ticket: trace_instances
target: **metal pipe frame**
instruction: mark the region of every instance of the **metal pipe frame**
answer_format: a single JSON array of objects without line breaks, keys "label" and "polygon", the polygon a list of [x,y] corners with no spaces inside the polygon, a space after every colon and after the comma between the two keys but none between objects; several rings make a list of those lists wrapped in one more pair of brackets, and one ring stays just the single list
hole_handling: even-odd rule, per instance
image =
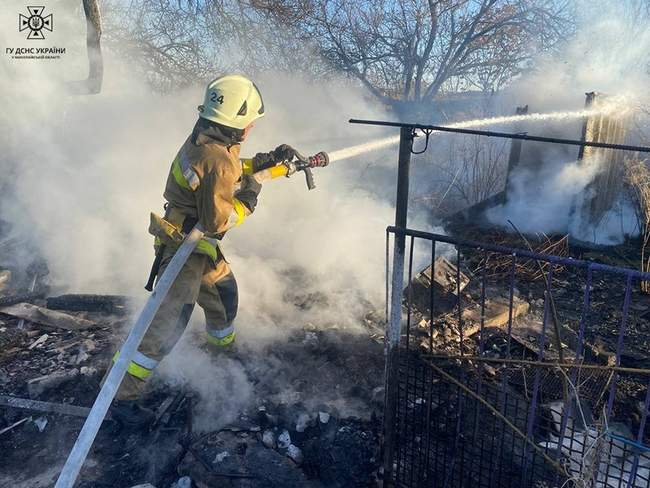
[{"label": "metal pipe frame", "polygon": [[[393,262],[391,296],[391,303],[385,341],[385,399],[383,424],[384,442],[384,482],[387,487],[393,486],[393,463],[395,444],[395,420],[397,404],[399,369],[399,346],[402,317],[402,300],[404,280],[405,235],[395,235],[393,254]],[[410,163],[414,134],[410,128],[401,128],[400,135],[395,223],[399,227],[406,227],[407,221],[409,186],[409,175]]]},{"label": "metal pipe frame", "polygon": [[650,153],[650,147],[607,143],[597,142],[538,136],[520,133],[511,133],[470,129],[457,128],[433,125],[401,123],[399,122],[381,121],[358,119],[350,119],[348,123],[357,124],[405,128],[412,131],[417,130],[421,130],[425,132],[443,132],[490,137],[522,140],[546,143],[593,147],[646,153]]},{"label": "metal pipe frame", "polygon": [[538,253],[522,249],[503,246],[462,239],[458,239],[443,235],[394,226],[387,226],[387,232],[395,234],[396,236],[401,235],[447,243],[456,246],[470,247],[498,253],[515,255],[518,257],[529,258],[543,261],[554,264],[566,265],[574,267],[589,268],[595,271],[601,271],[629,276],[638,280],[650,280],[650,272],[645,272],[598,263],[590,261]]}]

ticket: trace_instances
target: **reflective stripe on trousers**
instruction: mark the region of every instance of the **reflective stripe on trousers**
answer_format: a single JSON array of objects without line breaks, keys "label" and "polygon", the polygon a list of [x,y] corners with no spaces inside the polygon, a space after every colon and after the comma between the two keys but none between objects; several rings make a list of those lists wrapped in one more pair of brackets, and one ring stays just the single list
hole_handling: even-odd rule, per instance
[{"label": "reflective stripe on trousers", "polygon": [[236,334],[233,325],[232,325],[224,329],[218,330],[207,330],[207,341],[212,344],[219,346],[225,346],[232,343],[235,339]]},{"label": "reflective stripe on trousers", "polygon": [[[145,379],[151,375],[152,371],[160,362],[145,355],[138,351],[137,350],[134,356],[128,367],[127,372],[133,376],[140,379]],[[121,351],[117,351],[113,357],[113,364],[117,361]]]}]

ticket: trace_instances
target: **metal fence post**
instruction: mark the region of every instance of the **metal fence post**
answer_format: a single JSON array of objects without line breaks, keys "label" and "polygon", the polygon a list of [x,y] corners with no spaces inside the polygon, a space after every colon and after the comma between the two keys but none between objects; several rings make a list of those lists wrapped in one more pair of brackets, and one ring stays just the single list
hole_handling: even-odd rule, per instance
[{"label": "metal fence post", "polygon": [[[405,235],[396,232],[394,246],[390,314],[385,336],[385,403],[383,424],[384,442],[384,487],[393,486],[393,462],[396,442],[395,427],[398,387],[398,372],[399,368],[398,355],[401,329],[402,299],[404,282]],[[402,229],[406,228],[407,220],[409,185],[409,167],[414,135],[411,127],[401,127],[400,134],[395,226]]]}]

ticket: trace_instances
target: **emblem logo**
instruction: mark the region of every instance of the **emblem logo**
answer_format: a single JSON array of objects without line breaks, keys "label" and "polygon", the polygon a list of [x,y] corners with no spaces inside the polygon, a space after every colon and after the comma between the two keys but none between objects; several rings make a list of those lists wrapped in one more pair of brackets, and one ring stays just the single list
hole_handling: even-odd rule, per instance
[{"label": "emblem logo", "polygon": [[43,17],[44,6],[27,6],[29,17],[19,13],[19,32],[30,29],[26,39],[37,39],[41,40],[45,38],[43,30],[52,31],[53,29],[53,15],[51,14]]}]

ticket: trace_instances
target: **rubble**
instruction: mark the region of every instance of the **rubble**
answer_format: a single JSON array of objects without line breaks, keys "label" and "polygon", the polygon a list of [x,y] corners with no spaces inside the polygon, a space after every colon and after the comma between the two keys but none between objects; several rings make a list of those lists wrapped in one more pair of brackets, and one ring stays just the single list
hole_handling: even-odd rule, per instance
[{"label": "rubble", "polygon": [[75,359],[74,360],[74,364],[78,365],[88,360],[90,356],[84,350],[80,350]]},{"label": "rubble", "polygon": [[[84,418],[88,415],[91,409],[73,405],[39,401],[8,396],[6,395],[0,395],[0,406],[12,407],[16,408],[48,413],[54,413],[66,415],[71,415]],[[110,412],[106,417],[110,419]]]},{"label": "rubble", "polygon": [[24,320],[37,323],[41,325],[68,330],[77,330],[90,327],[94,325],[91,321],[71,315],[51,310],[27,303],[18,303],[18,304],[7,306],[0,308],[0,313],[8,315]]},{"label": "rubble", "polygon": [[34,420],[33,421],[37,428],[38,428],[39,432],[43,432],[48,423],[48,422],[47,418],[43,417],[39,417]]},{"label": "rubble", "polygon": [[0,435],[5,433],[26,422],[32,418],[30,417],[26,417],[2,429],[0,429]]},{"label": "rubble", "polygon": [[291,438],[289,433],[287,430],[283,430],[279,436],[278,435],[277,441],[278,447],[281,449],[287,449],[291,444]]},{"label": "rubble", "polygon": [[275,449],[277,445],[276,443],[275,434],[270,430],[265,430],[262,437],[262,442],[265,446],[266,447],[271,449]]},{"label": "rubble", "polygon": [[[275,451],[264,447],[255,440],[243,439],[231,432],[225,431],[208,438],[202,443],[189,451],[182,460],[178,470],[180,474],[189,475],[197,486],[252,487],[274,487],[281,488],[319,486],[312,482],[287,458]],[[216,455],[225,451],[231,454],[224,457],[220,463],[213,465],[205,463],[204,459],[214,459]]]},{"label": "rubble", "polygon": [[97,369],[93,367],[83,366],[80,369],[80,373],[81,375],[91,377],[96,375],[97,373]]},{"label": "rubble", "polygon": [[304,456],[301,449],[295,445],[294,444],[290,444],[287,448],[287,456],[298,465],[302,464],[304,460]]},{"label": "rubble", "polygon": [[[326,403],[307,406],[300,401],[332,391],[337,397],[343,393],[350,405],[365,405],[368,417],[375,406],[370,394],[382,381],[381,346],[367,337],[352,335],[341,342],[341,331],[297,330],[292,338],[269,346],[270,363],[265,361],[263,370],[253,362],[247,371],[259,386],[259,395],[263,400],[241,414],[238,421],[218,432],[192,434],[191,406],[202,400],[199,395],[193,403],[188,392],[171,388],[164,393],[152,390],[146,400],[158,419],[149,431],[140,433],[121,431],[116,423],[108,419],[101,429],[95,446],[80,476],[79,488],[99,486],[131,486],[148,482],[161,488],[169,487],[183,477],[191,477],[193,487],[225,486],[265,488],[269,486],[286,487],[366,486],[377,468],[378,461],[368,462],[359,471],[358,482],[347,485],[344,476],[350,468],[346,455],[330,459],[332,481],[323,484],[319,474],[321,461],[309,456],[305,450],[308,445],[311,455],[325,455],[313,447],[323,442],[328,447],[344,421],[331,416],[337,410]],[[0,336],[0,385],[15,396],[0,396],[0,430],[27,418],[0,437],[0,449],[12,454],[5,461],[12,466],[0,479],[20,479],[46,475],[41,466],[58,466],[68,452],[96,394],[101,375],[112,354],[113,328],[106,326],[105,312],[92,312],[87,317],[93,326],[76,330],[55,330],[30,321],[22,331],[15,330],[17,319],[7,316]],[[25,467],[18,459],[31,456],[36,445],[51,445],[46,456],[33,466],[31,474],[24,474]],[[281,390],[276,392],[277,381],[268,381],[267,377],[284,377],[282,384],[292,384],[293,394],[290,398]],[[303,342],[307,331],[318,336],[317,345],[307,351]],[[47,426],[41,433],[29,415],[33,418],[46,416]],[[378,428],[377,416],[353,429]],[[310,371],[317,372],[318,381],[300,381]],[[27,347],[46,334],[49,338],[31,349]],[[358,447],[352,443],[337,448],[345,452]],[[217,454],[228,452],[221,462],[213,464]],[[284,447],[278,447],[277,437],[282,437]],[[257,356],[242,355],[242,362]],[[377,443],[377,438],[369,437],[367,443]],[[77,365],[79,356],[86,360]],[[268,370],[269,363],[277,369]]]},{"label": "rubble", "polygon": [[190,477],[188,476],[184,476],[180,478],[170,487],[173,488],[192,488],[192,481]]},{"label": "rubble", "polygon": [[229,456],[229,453],[226,451],[222,451],[224,452],[219,453],[216,455],[214,461],[213,459],[213,464],[216,463],[221,463],[225,458]]},{"label": "rubble", "polygon": [[46,299],[47,308],[53,310],[79,311],[98,312],[109,314],[121,315],[127,312],[128,298],[124,296],[114,295],[78,294],[67,294],[48,298]]},{"label": "rubble", "polygon": [[8,306],[23,302],[30,302],[39,298],[43,296],[43,291],[37,291],[35,292],[21,293],[19,294],[0,296],[0,307]]},{"label": "rubble", "polygon": [[0,292],[1,292],[6,288],[7,288],[8,284],[11,279],[11,271],[9,270],[4,270],[0,271]]},{"label": "rubble", "polygon": [[76,368],[64,371],[61,371],[31,379],[27,383],[27,388],[30,398],[35,398],[46,392],[59,386],[63,383],[74,379],[78,376],[79,372]]},{"label": "rubble", "polygon": [[[142,402],[156,413],[151,428],[138,431],[123,428],[108,415],[78,479],[77,488],[94,488],[99,486],[201,488],[216,486],[249,488],[360,487],[371,484],[379,462],[366,456],[379,441],[374,434],[362,440],[364,460],[350,484],[345,474],[351,469],[347,453],[362,446],[341,436],[357,431],[374,432],[379,429],[378,407],[370,394],[382,381],[383,365],[382,346],[370,335],[383,329],[382,318],[379,313],[365,320],[359,316],[359,323],[369,333],[348,333],[342,325],[288,327],[282,339],[253,354],[241,350],[231,358],[255,386],[256,395],[231,425],[217,425],[212,433],[204,430],[203,392],[153,381]],[[100,381],[125,327],[128,300],[122,296],[75,294],[47,296],[47,284],[40,280],[32,293],[25,293],[32,277],[13,274],[0,294],[0,446],[1,486],[52,486],[95,399]],[[307,311],[313,299],[327,299],[310,291],[310,296],[296,292],[296,306]],[[328,449],[337,450],[326,470],[323,464]],[[353,424],[349,433],[338,433],[339,427]],[[329,482],[322,482],[319,472],[328,472]],[[22,318],[25,328],[16,327]],[[218,399],[228,405],[229,398]]]},{"label": "rubble", "polygon": [[38,339],[28,346],[29,351],[30,350],[34,348],[42,345],[46,342],[48,338],[48,334],[42,334]]},{"label": "rubble", "polygon": [[[457,304],[458,292],[462,292],[471,279],[463,272],[458,273],[457,267],[444,257],[440,256],[435,261],[433,266],[429,266],[417,273],[411,282],[404,291],[404,301],[412,300],[413,305],[423,313],[430,311],[432,292],[434,297],[434,314],[443,313],[450,310]],[[433,290],[431,290],[432,283],[431,272],[434,267]],[[460,275],[460,283],[457,282]]]},{"label": "rubble", "polygon": [[296,424],[295,430],[300,433],[304,432],[312,421],[312,417],[309,414],[305,413],[301,413],[298,417]]},{"label": "rubble", "polygon": [[512,316],[510,313],[510,304],[508,298],[502,298],[490,299],[485,301],[485,310],[482,312],[480,304],[474,303],[464,309],[462,313],[462,318],[465,323],[463,332],[465,336],[470,336],[478,332],[481,326],[481,317],[484,313],[483,323],[485,328],[498,328],[506,326],[511,318],[514,319],[527,313],[529,309],[529,303],[518,297],[513,297]]}]

